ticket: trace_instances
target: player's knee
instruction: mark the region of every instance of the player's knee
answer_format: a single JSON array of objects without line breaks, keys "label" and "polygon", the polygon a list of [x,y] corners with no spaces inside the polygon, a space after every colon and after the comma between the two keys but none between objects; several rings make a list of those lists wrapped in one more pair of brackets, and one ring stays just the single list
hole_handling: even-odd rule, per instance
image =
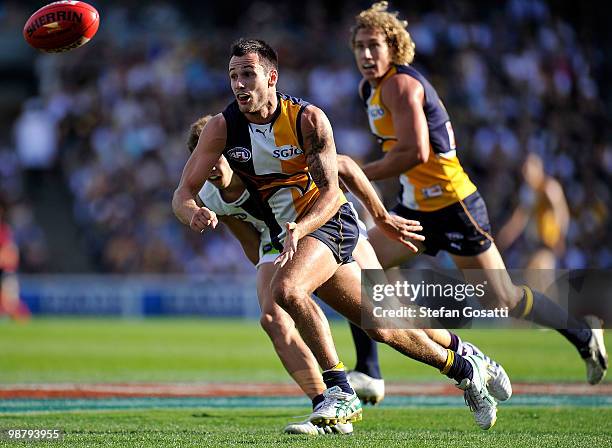
[{"label": "player's knee", "polygon": [[286,334],[293,328],[294,324],[292,319],[285,313],[281,309],[276,310],[263,311],[260,318],[260,324],[263,329],[272,338]]},{"label": "player's knee", "polygon": [[273,315],[265,312],[261,314],[260,319],[260,325],[265,332],[269,335],[270,335],[275,332],[274,331],[275,327],[274,319]]},{"label": "player's knee", "polygon": [[281,281],[272,287],[272,293],[276,303],[286,310],[294,309],[296,307],[300,304],[306,294],[304,290],[298,286],[287,281]]}]

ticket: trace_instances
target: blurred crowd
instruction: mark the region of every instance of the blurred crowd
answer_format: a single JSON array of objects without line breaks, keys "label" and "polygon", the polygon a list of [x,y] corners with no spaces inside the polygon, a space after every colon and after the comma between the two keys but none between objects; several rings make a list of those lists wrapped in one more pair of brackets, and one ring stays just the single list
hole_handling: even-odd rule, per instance
[{"label": "blurred crowd", "polygon": [[[322,2],[310,1],[296,11],[293,2],[276,5],[250,1],[234,23],[217,23],[214,16],[191,17],[172,3],[155,3],[140,7],[137,14],[117,1],[99,5],[103,24],[93,42],[76,51],[59,55],[38,55],[35,62],[40,95],[27,101],[14,123],[13,147],[0,149],[1,189],[14,205],[9,214],[26,272],[48,269],[52,261],[45,258],[45,237],[33,217],[28,201],[20,193],[25,173],[52,168],[60,171],[71,191],[73,215],[96,270],[117,273],[154,272],[247,272],[252,269],[227,230],[217,230],[200,237],[175,220],[169,203],[188,154],[185,143],[189,125],[203,114],[219,112],[232,99],[226,72],[230,42],[243,35],[265,38],[277,48],[280,58],[280,89],[322,107],[332,120],[338,151],[364,161],[379,156],[356,92],[359,78],[348,43],[348,30],[359,7],[348,4],[328,12]],[[473,8],[468,1],[443,2],[416,12],[391,2],[408,19],[410,32],[416,44],[415,66],[428,77],[444,101],[453,121],[461,161],[488,204],[494,232],[498,230],[525,195],[521,167],[528,151],[541,156],[547,174],[556,178],[565,190],[571,217],[565,253],[558,260],[559,268],[612,267],[612,250],[610,226],[612,148],[601,91],[610,87],[596,75],[605,55],[592,39],[586,39],[565,19],[559,17],[541,0],[509,0],[502,6]],[[520,268],[536,245],[527,233],[504,252],[509,265]],[[390,181],[379,186],[389,205],[393,204],[399,185]]]}]

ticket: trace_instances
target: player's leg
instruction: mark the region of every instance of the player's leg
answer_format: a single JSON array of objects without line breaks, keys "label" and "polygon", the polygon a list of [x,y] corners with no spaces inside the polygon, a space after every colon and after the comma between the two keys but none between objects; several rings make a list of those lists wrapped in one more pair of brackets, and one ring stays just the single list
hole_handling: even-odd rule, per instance
[{"label": "player's leg", "polygon": [[328,280],[341,264],[353,262],[352,254],[356,246],[359,235],[358,220],[347,202],[340,207],[334,217],[316,230],[300,240],[296,254],[292,260],[283,267],[279,268],[273,280],[273,293],[276,301],[292,315],[303,337],[324,369],[323,379],[328,388],[311,416],[311,420],[318,423],[322,421],[354,419],[361,417],[361,404],[347,380],[343,365],[336,356],[327,321],[321,310],[310,297],[310,293]]},{"label": "player's leg", "polygon": [[[514,285],[507,271],[503,260],[493,241],[486,205],[479,193],[475,192],[463,200],[436,213],[447,228],[441,232],[441,248],[450,253],[457,267],[462,270],[466,281],[475,283],[487,280],[487,286],[493,293],[480,299],[485,307],[507,307],[513,317],[529,320],[541,325],[558,330],[576,347],[586,363],[588,380],[592,385],[603,380],[607,367],[607,360],[601,327],[595,320],[590,318],[588,324],[571,316],[561,307],[543,294],[528,287]],[[447,231],[461,235],[461,239],[449,239]]]},{"label": "player's leg", "polygon": [[484,358],[487,362],[487,369],[489,376],[487,383],[487,388],[490,394],[498,401],[507,401],[512,395],[512,386],[509,378],[502,365],[491,358],[475,345],[468,341],[463,341],[457,334],[445,329],[426,329],[424,330],[431,339],[443,347],[451,350],[463,356],[475,355]]},{"label": "player's leg", "polygon": [[293,320],[279,305],[275,303],[270,290],[270,283],[276,269],[272,262],[259,265],[257,273],[257,292],[261,310],[260,323],[272,341],[274,348],[286,370],[305,393],[311,400],[316,396],[323,393],[326,388],[321,376],[317,362],[312,353],[300,336]]},{"label": "player's leg", "polygon": [[[496,421],[496,402],[489,394],[486,385],[487,376],[486,367],[486,361],[482,357],[471,355],[465,357],[451,350],[444,349],[429,338],[423,330],[402,328],[398,326],[397,328],[384,328],[368,329],[367,333],[377,341],[385,343],[406,356],[437,368],[444,374],[457,381],[459,387],[463,390],[467,401],[474,412],[477,423],[482,429],[489,429]],[[331,279],[322,286],[318,291],[319,296],[338,312],[354,323],[361,324],[361,286],[360,271],[355,262],[341,266]]]},{"label": "player's leg", "polygon": [[[276,270],[272,263],[265,263],[258,266],[257,283],[258,296],[261,309],[260,324],[270,338],[279,358],[287,371],[308,397],[312,400],[323,393],[326,388],[324,383],[315,358],[300,336],[291,317],[275,303],[270,291],[270,283],[273,275]],[[319,427],[307,420],[291,423],[285,426],[284,432],[288,434],[322,435],[338,433],[343,434],[351,434],[353,430],[352,422],[338,423],[334,425]]]},{"label": "player's leg", "polygon": [[[276,270],[272,260],[268,263],[259,264],[257,274],[257,289],[261,312],[260,323],[270,338],[279,358],[287,371],[298,385],[311,400],[323,393],[326,389],[317,362],[312,353],[300,336],[291,317],[275,303],[270,291],[270,285],[272,277]],[[307,420],[291,423],[284,428],[284,433],[293,434],[322,435],[335,433],[348,434],[352,433],[353,428],[351,423],[339,423],[332,426],[318,427]]]},{"label": "player's leg", "polygon": [[[487,382],[487,389],[497,400],[504,401],[510,398],[512,394],[512,388],[510,380],[502,366],[486,355],[474,345],[468,342],[463,343],[457,335],[444,329],[424,329],[428,337],[443,347],[451,350],[463,356],[476,355],[483,357],[488,362],[487,369],[489,376]],[[387,268],[407,261],[413,254],[405,248],[394,247],[386,242],[395,243],[375,229],[372,229],[368,241],[360,242],[354,255],[356,260],[363,269],[381,269],[377,257],[378,253],[374,253],[374,249],[370,243],[373,236],[382,257],[386,257]],[[437,251],[438,238],[433,238],[432,232],[428,231],[431,248],[429,252],[433,254]],[[395,211],[403,216],[408,213],[415,213],[410,210],[398,207]],[[420,219],[427,218],[427,214],[420,214],[416,216],[405,216],[409,218]],[[420,243],[420,251],[425,251],[425,245]],[[369,386],[373,382],[362,381]],[[359,388],[363,395],[365,388]],[[352,323],[351,330],[357,327]],[[354,341],[358,339],[354,336]]]},{"label": "player's leg", "polygon": [[571,315],[564,309],[545,295],[527,286],[516,287],[507,272],[502,258],[493,242],[486,251],[474,256],[466,256],[452,255],[453,259],[458,268],[465,272],[466,280],[470,281],[471,274],[470,270],[479,269],[479,282],[484,277],[493,291],[493,297],[489,297],[484,304],[489,307],[496,306],[508,307],[511,316],[531,321],[543,326],[557,330],[571,343],[575,346],[581,356],[587,364],[587,378],[589,383],[597,384],[604,378],[607,368],[607,356],[603,340],[601,325],[596,319],[589,317],[588,323],[577,319]]},{"label": "player's leg", "polygon": [[339,266],[332,253],[325,244],[316,239],[306,236],[299,241],[297,250],[293,258],[282,267],[277,267],[270,284],[272,297],[292,317],[301,336],[314,355],[323,370],[331,369],[339,363],[328,322],[323,312],[311,297],[314,291],[331,277]]},{"label": "player's leg", "polygon": [[[375,404],[379,403],[384,399],[385,391],[384,381],[381,373],[378,356],[378,349],[377,342],[370,338],[365,331],[349,321],[349,324],[356,352],[356,364],[354,369],[347,374],[350,383],[361,400],[365,403],[370,403]],[[353,257],[361,269],[375,269],[382,270],[382,267],[376,256],[372,247],[366,238],[360,236],[356,247],[353,253]]]},{"label": "player's leg", "polygon": [[[338,359],[328,322],[324,313],[311,296],[315,289],[331,277],[338,267],[338,262],[329,245],[311,234],[301,239],[293,258],[282,267],[277,268],[271,283],[271,291],[275,301],[292,317],[303,339],[311,350],[323,370],[323,380],[327,387],[326,392],[313,398],[313,411],[309,420],[320,426],[359,420],[361,416],[361,403],[348,382],[344,366]],[[357,241],[355,236],[353,245]]]},{"label": "player's leg", "polygon": [[[508,307],[510,314],[516,317],[532,321],[548,328],[558,329],[579,350],[587,345],[591,335],[591,331],[587,326],[570,315],[561,307],[543,294],[533,290],[527,286],[520,287],[513,284],[497,247],[493,243],[486,251],[474,256],[464,256],[452,255],[454,262],[464,273],[469,282],[475,273],[479,279],[484,278],[492,289],[493,295],[486,298],[484,304],[489,307],[498,306]],[[562,330],[569,326],[571,330]]]},{"label": "player's leg", "polygon": [[378,228],[374,227],[368,231],[368,239],[382,268],[387,269],[401,265],[422,252],[424,248],[422,242],[412,242],[420,248],[420,249],[418,254],[416,254],[407,249],[406,246],[385,236]]},{"label": "player's leg", "polygon": [[[457,335],[444,329],[426,329],[425,331],[429,337],[443,347],[451,350],[463,356],[478,355],[484,358],[488,363],[487,367],[489,375],[487,382],[487,388],[495,398],[501,401],[507,400],[513,394],[510,380],[502,366],[487,356],[481,351],[467,341],[465,345]],[[423,233],[426,237],[425,243],[419,243],[419,253],[426,253],[433,256],[447,243],[444,236],[446,223],[449,222],[444,210],[439,213],[426,213],[408,209],[399,205],[394,208],[394,212],[407,219],[419,220],[423,225]],[[384,260],[382,264],[387,268],[393,267],[402,264],[415,255],[400,244],[392,241],[375,228],[368,233],[370,243],[374,248],[376,257]]]}]

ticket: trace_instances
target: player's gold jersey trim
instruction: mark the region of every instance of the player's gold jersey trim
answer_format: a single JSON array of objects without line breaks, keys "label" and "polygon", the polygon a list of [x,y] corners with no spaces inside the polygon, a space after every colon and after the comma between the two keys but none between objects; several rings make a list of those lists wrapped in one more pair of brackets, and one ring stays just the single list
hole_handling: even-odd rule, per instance
[{"label": "player's gold jersey trim", "polygon": [[[224,153],[232,167],[244,181],[251,194],[260,200],[264,211],[269,216],[265,223],[272,229],[277,228],[281,241],[284,234],[284,224],[300,218],[312,207],[320,192],[309,173],[301,135],[300,118],[304,108],[309,104],[298,99],[278,94],[278,105],[272,121],[266,124],[256,124],[248,122],[238,109],[236,103],[232,103],[224,112],[228,128],[227,147]],[[342,191],[338,188],[338,207],[347,201]],[[276,226],[270,220],[276,221]]]},{"label": "player's gold jersey trim", "polygon": [[416,79],[423,85],[425,93],[425,102],[424,109],[428,123],[430,140],[430,152],[428,161],[413,168],[400,175],[402,190],[400,201],[407,208],[425,211],[438,210],[465,198],[476,191],[476,186],[472,183],[462,167],[457,156],[454,135],[448,115],[436,92],[421,74],[409,66],[393,66],[386,74],[381,82],[374,89],[368,85],[362,92],[367,110],[371,132],[379,139],[383,152],[388,152],[397,142],[396,132],[390,110],[382,103],[381,92],[385,81],[393,76],[407,75]]}]

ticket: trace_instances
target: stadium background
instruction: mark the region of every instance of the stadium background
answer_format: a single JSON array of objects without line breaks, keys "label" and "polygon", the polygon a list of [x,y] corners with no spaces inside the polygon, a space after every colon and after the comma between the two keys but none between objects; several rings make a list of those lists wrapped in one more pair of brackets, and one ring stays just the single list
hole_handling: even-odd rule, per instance
[{"label": "stadium background", "polygon": [[[189,232],[173,217],[169,203],[186,157],[185,141],[188,125],[203,114],[221,111],[231,98],[226,73],[228,46],[238,36],[259,36],[272,42],[280,53],[280,89],[321,106],[332,119],[338,150],[365,161],[377,155],[375,143],[367,131],[365,116],[356,94],[358,76],[347,41],[351,18],[366,2],[214,2],[94,2],[101,14],[101,30],[92,42],[77,51],[59,55],[42,55],[26,46],[20,31],[25,19],[40,2],[0,2],[0,112],[2,127],[0,146],[0,190],[10,206],[9,218],[21,251],[22,273],[229,273],[252,274],[251,267],[226,231],[214,232],[203,238]],[[463,164],[487,201],[495,232],[520,200],[520,165],[528,150],[543,156],[547,173],[558,178],[564,186],[572,216],[566,255],[559,263],[562,268],[609,268],[612,264],[612,249],[609,217],[612,152],[609,124],[611,113],[609,38],[603,18],[589,3],[510,0],[496,3],[462,1],[393,3],[409,21],[409,29],[418,47],[415,65],[429,77],[445,101],[452,118]],[[533,243],[525,237],[504,254],[510,267],[522,267]],[[398,187],[394,182],[382,185],[384,196],[392,203]]]},{"label": "stadium background", "polygon": [[[378,154],[356,94],[358,76],[348,44],[348,31],[353,15],[371,3],[362,1],[282,1],[186,2],[91,1],[101,14],[101,28],[92,42],[74,52],[46,56],[28,47],[20,33],[25,21],[43,2],[0,1],[0,191],[21,256],[19,271],[21,295],[35,315],[25,326],[0,318],[0,427],[61,427],[72,445],[219,446],[284,443],[279,430],[308,402],[295,389],[279,389],[294,396],[259,400],[197,398],[202,391],[189,386],[231,381],[226,390],[261,393],[263,381],[286,386],[290,381],[255,318],[259,311],[254,294],[254,272],[229,234],[222,229],[202,237],[181,226],[171,213],[170,200],[187,156],[185,142],[188,125],[202,114],[220,111],[231,98],[226,71],[229,43],[241,36],[258,36],[271,42],[280,52],[280,89],[321,106],[331,118],[339,151],[365,161]],[[543,158],[547,172],[562,182],[572,212],[566,252],[557,267],[609,269],[612,265],[610,221],[612,163],[611,37],[606,15],[589,2],[511,0],[496,2],[458,0],[391,2],[409,22],[417,53],[415,64],[434,83],[450,112],[463,164],[485,198],[495,233],[522,200],[520,166],[526,153],[535,152]],[[380,362],[392,390],[382,408],[371,409],[351,444],[372,446],[460,446],[482,444],[489,446],[605,446],[610,443],[612,392],[610,380],[594,389],[584,385],[584,368],[571,347],[552,331],[470,331],[468,337],[505,365],[515,384],[516,395],[502,413],[494,434],[469,433],[473,425],[457,391],[427,394],[439,376],[383,347]],[[538,242],[527,233],[503,254],[510,268],[522,268]],[[354,359],[347,325],[339,321],[332,323],[339,351],[349,367]],[[395,200],[396,182],[377,184],[389,204]],[[86,409],[114,409],[115,413],[77,412]],[[450,260],[439,256],[434,263],[448,268]],[[435,261],[421,256],[416,265],[426,266]],[[143,316],[172,315],[161,319],[139,319]],[[401,388],[408,384],[408,396],[402,396]]]},{"label": "stadium background", "polygon": [[[141,309],[163,312],[179,302],[160,291],[137,306],[113,295],[126,277],[88,277],[86,283],[100,287],[73,289],[73,278],[30,277],[25,274],[175,274],[216,279],[234,275],[252,293],[250,280],[254,271],[231,236],[223,229],[201,238],[174,219],[169,203],[187,156],[185,143],[187,126],[201,115],[220,111],[231,99],[226,72],[228,45],[239,36],[257,36],[268,40],[280,51],[280,89],[321,106],[332,119],[338,151],[364,161],[376,157],[377,150],[355,90],[359,79],[347,42],[351,17],[369,2],[204,2],[94,2],[101,14],[101,27],[93,42],[77,51],[59,55],[43,55],[28,47],[19,33],[25,19],[40,3],[0,1],[0,71],[2,78],[0,89],[0,195],[9,205],[8,219],[21,253],[22,295],[34,312],[139,313]],[[394,4],[407,19],[418,50],[415,65],[431,79],[450,111],[463,164],[487,201],[494,232],[509,218],[511,210],[524,200],[520,167],[528,151],[542,156],[547,172],[561,181],[570,206],[571,220],[566,249],[558,268],[609,268],[612,264],[610,223],[612,152],[609,125],[611,64],[606,52],[611,40],[602,16],[585,3],[512,0],[491,6],[486,2],[415,2]],[[522,268],[539,242],[527,233],[503,253],[509,267]],[[186,291],[179,314],[215,312],[199,302],[219,302],[215,296],[194,298]],[[393,204],[397,182],[378,183],[388,203]],[[435,263],[449,267],[451,261],[439,256]],[[416,265],[429,265],[433,260],[421,256]]]}]

